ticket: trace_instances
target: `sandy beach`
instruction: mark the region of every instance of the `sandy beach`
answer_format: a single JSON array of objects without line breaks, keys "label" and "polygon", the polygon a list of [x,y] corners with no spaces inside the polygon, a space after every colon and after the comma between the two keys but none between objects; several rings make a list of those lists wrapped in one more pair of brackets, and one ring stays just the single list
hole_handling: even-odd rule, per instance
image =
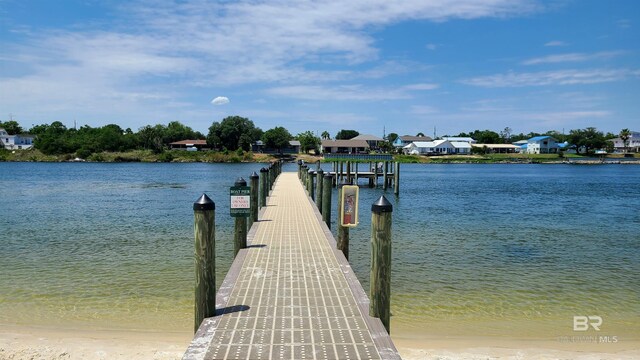
[{"label": "sandy beach", "polygon": [[[45,360],[72,359],[154,359],[161,360],[180,359],[191,339],[191,334],[182,332],[169,333],[165,332],[65,329],[18,326],[3,326],[0,330],[0,359],[26,359]],[[438,359],[443,360],[466,359],[576,359],[586,360],[607,359],[640,359],[640,348],[638,342],[627,342],[614,347],[609,347],[598,344],[562,344],[549,341],[533,342],[532,341],[488,338],[455,338],[435,337],[421,333],[400,331],[392,337],[403,359]]]}]

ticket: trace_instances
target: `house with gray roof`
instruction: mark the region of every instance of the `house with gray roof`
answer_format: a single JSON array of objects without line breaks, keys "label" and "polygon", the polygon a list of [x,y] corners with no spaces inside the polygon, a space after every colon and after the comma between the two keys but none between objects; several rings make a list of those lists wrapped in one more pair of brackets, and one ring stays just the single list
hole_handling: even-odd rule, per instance
[{"label": "house with gray roof", "polygon": [[370,147],[369,143],[365,140],[356,140],[353,139],[349,140],[322,140],[321,145],[321,153],[342,153],[349,154],[368,153]]}]

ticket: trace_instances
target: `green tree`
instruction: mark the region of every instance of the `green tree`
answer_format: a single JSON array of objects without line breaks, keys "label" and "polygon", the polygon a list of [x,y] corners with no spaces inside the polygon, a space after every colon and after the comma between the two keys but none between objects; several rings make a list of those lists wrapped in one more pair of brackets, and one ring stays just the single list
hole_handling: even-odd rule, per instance
[{"label": "green tree", "polygon": [[321,137],[323,140],[327,140],[330,139],[330,135],[328,131],[323,131],[321,135]]},{"label": "green tree", "polygon": [[512,131],[513,130],[509,127],[505,127],[500,133],[500,136],[505,144],[510,142]]},{"label": "green tree", "polygon": [[624,151],[626,153],[628,152],[627,147],[628,149],[629,141],[629,140],[631,136],[631,131],[627,128],[620,130],[619,136],[623,143]]},{"label": "green tree", "polygon": [[23,130],[21,126],[16,121],[12,120],[4,122],[0,122],[0,128],[2,128],[10,135],[14,135],[23,133]]},{"label": "green tree", "polygon": [[387,141],[392,144],[394,143],[399,136],[397,133],[389,133],[387,136]]},{"label": "green tree", "polygon": [[336,134],[335,139],[338,140],[346,140],[351,139],[359,135],[359,134],[360,133],[355,130],[348,130],[342,129]]},{"label": "green tree", "polygon": [[189,127],[184,125],[178,121],[173,121],[168,124],[165,130],[163,137],[163,143],[167,144],[178,141],[185,140],[202,139],[198,135],[193,129]]},{"label": "green tree", "polygon": [[247,151],[251,149],[251,144],[258,140],[262,137],[262,130],[256,127],[252,121],[246,118],[238,116],[230,116],[225,118],[220,122],[214,122],[209,128],[209,132],[207,136],[207,142],[212,148],[234,150],[241,148]]},{"label": "green tree", "polygon": [[307,153],[311,150],[315,150],[318,154],[319,147],[321,142],[319,138],[314,135],[312,131],[307,131],[297,135],[297,140],[299,140],[301,144],[301,149],[303,153]]},{"label": "green tree", "polygon": [[289,142],[292,138],[292,137],[288,130],[283,127],[275,127],[264,132],[262,138],[264,143],[266,147],[271,148],[277,149],[280,154],[283,148],[289,146]]},{"label": "green tree", "polygon": [[484,144],[494,144],[501,143],[502,139],[501,135],[493,131],[489,130],[475,130],[469,134],[461,133],[457,136],[462,137],[470,137],[474,139],[479,143]]},{"label": "green tree", "polygon": [[146,125],[138,130],[137,137],[140,145],[145,149],[151,150],[155,153],[161,153],[163,150],[163,135],[164,129],[162,125],[158,125],[154,126]]},{"label": "green tree", "polygon": [[584,149],[587,154],[591,153],[597,149],[604,148],[606,145],[606,141],[603,133],[598,131],[595,127],[590,127],[583,129],[571,130],[568,136],[568,141],[576,146],[576,152],[579,153],[581,149]]}]

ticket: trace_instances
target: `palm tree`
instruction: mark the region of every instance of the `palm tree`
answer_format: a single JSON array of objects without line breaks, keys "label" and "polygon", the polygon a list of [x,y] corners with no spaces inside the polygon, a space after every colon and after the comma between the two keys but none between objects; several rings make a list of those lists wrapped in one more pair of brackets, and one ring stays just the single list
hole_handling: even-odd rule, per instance
[{"label": "palm tree", "polygon": [[327,131],[323,131],[321,135],[322,139],[324,139],[325,140],[330,139],[330,135]]},{"label": "palm tree", "polygon": [[629,129],[627,128],[621,130],[619,136],[623,143],[625,153],[627,152],[627,148],[629,143],[629,139],[631,135],[631,133]]}]

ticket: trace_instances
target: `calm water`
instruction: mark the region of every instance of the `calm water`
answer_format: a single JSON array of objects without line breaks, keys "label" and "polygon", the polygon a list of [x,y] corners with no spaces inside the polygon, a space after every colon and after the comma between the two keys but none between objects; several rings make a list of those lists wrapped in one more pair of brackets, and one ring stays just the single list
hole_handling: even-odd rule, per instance
[{"label": "calm water", "polygon": [[[454,335],[485,335],[547,339],[562,335],[572,335],[573,315],[600,315],[604,320],[601,333],[640,341],[640,167],[625,165],[585,166],[555,165],[500,165],[403,165],[400,198],[387,191],[386,195],[394,205],[393,222],[392,326],[427,328],[434,333]],[[217,225],[218,279],[222,279],[232,258],[232,219],[228,215],[228,188],[239,175],[247,178],[261,164],[174,164],[0,163],[0,324],[32,324],[81,327],[191,331],[193,298],[193,203],[204,191],[216,201]],[[360,227],[351,230],[351,262],[365,289],[368,289],[370,205],[384,190],[361,188]]]}]

